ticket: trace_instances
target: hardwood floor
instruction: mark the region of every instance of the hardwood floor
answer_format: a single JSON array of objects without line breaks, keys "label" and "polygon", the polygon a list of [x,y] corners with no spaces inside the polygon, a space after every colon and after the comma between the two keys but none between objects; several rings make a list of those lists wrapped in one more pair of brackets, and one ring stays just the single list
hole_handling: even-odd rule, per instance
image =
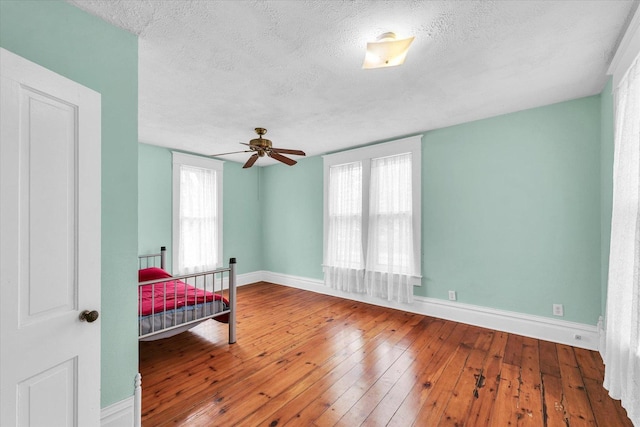
[{"label": "hardwood floor", "polygon": [[168,339],[140,344],[140,369],[143,389],[142,410],[143,426],[185,425],[192,426],[225,426],[230,425],[263,426],[411,426],[608,426],[632,426],[619,402],[611,399],[602,387],[603,366],[599,353],[429,317],[374,306],[267,283],[259,283],[238,288],[237,344],[227,345],[227,325],[210,320],[189,331]]}]

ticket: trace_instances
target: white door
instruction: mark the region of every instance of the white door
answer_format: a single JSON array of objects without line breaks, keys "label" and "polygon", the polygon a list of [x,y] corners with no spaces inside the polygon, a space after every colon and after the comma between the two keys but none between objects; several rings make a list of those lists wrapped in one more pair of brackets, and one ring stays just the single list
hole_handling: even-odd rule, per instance
[{"label": "white door", "polygon": [[100,321],[80,321],[80,314],[85,310],[100,310],[100,193],[100,94],[1,48],[0,53],[0,400],[0,426],[98,426],[100,417]]}]

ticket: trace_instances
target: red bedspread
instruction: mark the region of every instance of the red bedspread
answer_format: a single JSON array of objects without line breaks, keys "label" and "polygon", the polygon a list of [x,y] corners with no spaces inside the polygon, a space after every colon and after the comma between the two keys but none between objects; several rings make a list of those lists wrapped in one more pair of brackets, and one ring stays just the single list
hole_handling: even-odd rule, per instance
[{"label": "red bedspread", "polygon": [[[144,315],[159,313],[166,310],[172,310],[186,306],[201,304],[205,302],[217,301],[222,300],[225,304],[229,304],[228,300],[220,295],[211,292],[198,289],[179,280],[167,280],[169,281],[146,285],[139,286],[139,314]],[[145,269],[139,271],[139,282],[173,277],[162,269],[153,267]]]}]

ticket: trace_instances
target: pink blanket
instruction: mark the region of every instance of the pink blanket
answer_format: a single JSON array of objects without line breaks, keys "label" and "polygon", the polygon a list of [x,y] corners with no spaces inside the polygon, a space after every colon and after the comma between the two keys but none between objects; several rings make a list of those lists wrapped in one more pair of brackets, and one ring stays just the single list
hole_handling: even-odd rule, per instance
[{"label": "pink blanket", "polygon": [[[179,280],[167,280],[169,281],[147,285],[139,286],[139,306],[138,310],[140,315],[148,315],[158,313],[167,310],[172,310],[186,306],[201,304],[205,302],[218,301],[222,300],[228,305],[228,300],[220,295],[211,292],[198,289]],[[141,270],[139,270],[139,282],[173,277],[168,273],[160,268],[153,267]]]}]

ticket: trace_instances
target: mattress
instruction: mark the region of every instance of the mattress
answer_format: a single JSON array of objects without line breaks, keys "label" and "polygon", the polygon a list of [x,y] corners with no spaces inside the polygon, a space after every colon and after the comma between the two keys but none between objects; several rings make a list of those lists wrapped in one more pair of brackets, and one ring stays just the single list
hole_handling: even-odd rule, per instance
[{"label": "mattress", "polygon": [[169,310],[145,316],[139,317],[139,337],[153,332],[157,332],[175,326],[179,326],[196,320],[209,318],[218,312],[220,319],[216,319],[224,322],[228,316],[228,306],[222,301],[216,300],[210,302],[198,304],[194,306],[184,306],[174,310]]}]

